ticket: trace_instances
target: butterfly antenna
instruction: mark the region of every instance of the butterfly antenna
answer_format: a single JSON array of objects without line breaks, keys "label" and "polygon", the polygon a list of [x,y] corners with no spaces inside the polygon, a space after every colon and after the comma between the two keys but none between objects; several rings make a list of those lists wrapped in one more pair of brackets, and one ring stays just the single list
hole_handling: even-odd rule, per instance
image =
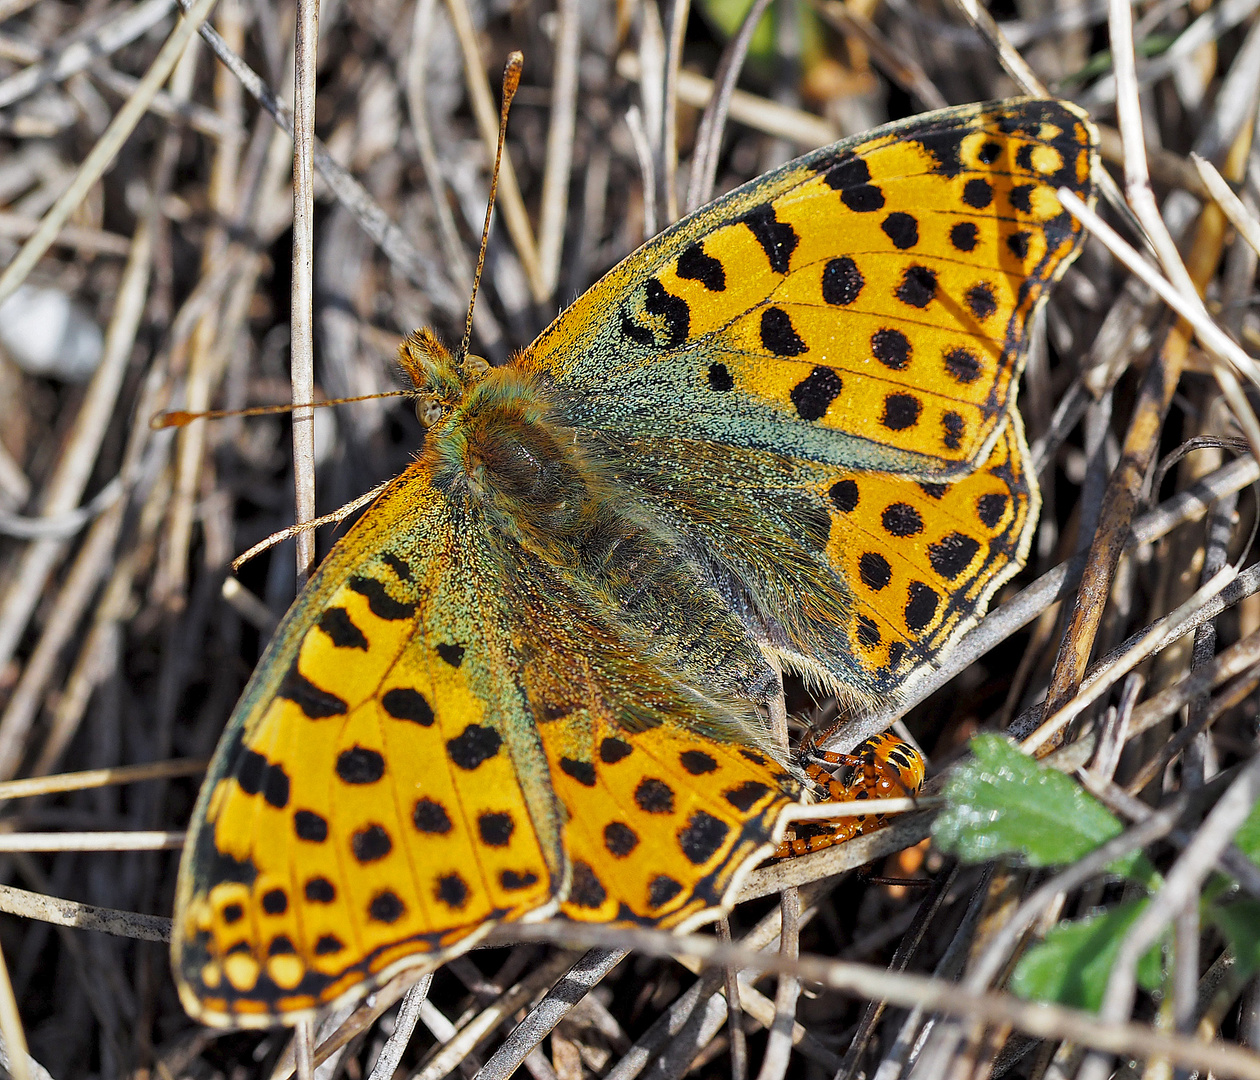
[{"label": "butterfly antenna", "polygon": [[501,109],[498,139],[478,259],[473,280],[464,333],[458,356],[461,362],[467,357],[471,339],[474,307],[485,260],[491,219],[496,197],[499,176],[506,135],[506,124],[511,102],[518,88],[523,64],[523,53],[514,50],[508,57],[503,76]]},{"label": "butterfly antenna", "polygon": [[215,410],[196,412],[173,410],[158,413],[150,419],[150,429],[155,430],[185,426],[197,420],[213,420],[238,417],[250,417],[291,413],[299,409],[326,407],[371,400],[411,395],[411,391],[388,391],[377,393],[302,403],[291,403],[226,410]]}]

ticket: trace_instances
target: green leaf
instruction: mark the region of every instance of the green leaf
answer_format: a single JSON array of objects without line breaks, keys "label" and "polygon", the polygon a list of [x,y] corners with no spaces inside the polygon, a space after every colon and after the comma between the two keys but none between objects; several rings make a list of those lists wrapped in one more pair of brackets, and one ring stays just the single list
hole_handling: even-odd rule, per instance
[{"label": "green leaf", "polygon": [[[729,39],[737,33],[752,5],[753,0],[700,0],[699,9],[719,31],[722,36]],[[750,42],[748,53],[755,61],[766,62],[773,58],[775,51],[775,30],[774,17],[771,11],[767,11],[760,20]]]},{"label": "green leaf", "polygon": [[[1010,981],[1011,990],[1022,998],[1056,1003],[1097,1011],[1117,952],[1125,935],[1150,901],[1142,898],[1122,903],[1104,913],[1056,925],[1039,944],[1029,949],[1017,965]],[[1162,947],[1156,944],[1139,961],[1137,975],[1139,984],[1148,991],[1159,990],[1162,979]]]},{"label": "green leaf", "polygon": [[1253,862],[1260,866],[1260,801],[1252,807],[1250,814],[1240,829],[1236,834],[1234,842],[1241,851]]},{"label": "green leaf", "polygon": [[[1075,861],[1122,832],[1121,820],[1067,775],[1040,765],[1001,737],[986,734],[971,741],[974,760],[957,769],[943,791],[948,804],[933,826],[936,845],[967,862],[986,861],[1002,855],[1019,855],[1029,865],[1037,867],[1056,866]],[[1149,887],[1159,879],[1156,871],[1139,851],[1111,864],[1110,871],[1128,876]]]},{"label": "green leaf", "polygon": [[1211,905],[1206,913],[1227,940],[1236,958],[1236,978],[1245,979],[1260,968],[1260,900],[1244,899],[1225,906]]}]

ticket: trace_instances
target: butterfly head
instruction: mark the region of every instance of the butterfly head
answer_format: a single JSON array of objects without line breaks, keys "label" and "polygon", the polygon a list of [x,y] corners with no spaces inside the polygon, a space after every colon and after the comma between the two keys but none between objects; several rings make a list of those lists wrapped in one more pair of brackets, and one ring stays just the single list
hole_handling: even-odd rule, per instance
[{"label": "butterfly head", "polygon": [[400,346],[399,361],[416,388],[416,414],[426,432],[425,453],[437,482],[449,492],[457,491],[513,528],[546,533],[565,532],[592,499],[582,453],[553,419],[548,403],[533,379],[513,365],[494,369],[481,357],[470,355],[461,358],[445,346],[428,328],[415,331]]},{"label": "butterfly head", "polygon": [[426,431],[436,428],[445,420],[451,420],[473,386],[480,382],[491,369],[485,358],[472,355],[460,359],[446,347],[430,328],[421,328],[411,333],[399,347],[399,363],[412,382],[416,393],[416,416]]}]

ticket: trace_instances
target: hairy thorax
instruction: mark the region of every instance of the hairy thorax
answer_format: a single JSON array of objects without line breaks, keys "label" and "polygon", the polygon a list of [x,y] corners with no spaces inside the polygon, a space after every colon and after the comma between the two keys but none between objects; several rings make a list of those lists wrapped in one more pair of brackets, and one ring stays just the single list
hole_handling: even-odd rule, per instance
[{"label": "hairy thorax", "polygon": [[400,349],[400,362],[416,386],[417,414],[427,433],[423,455],[438,486],[461,501],[470,512],[487,515],[491,523],[531,547],[586,549],[595,537],[607,531],[609,519],[619,517],[611,502],[611,489],[573,431],[555,423],[545,394],[536,379],[512,365],[493,369],[480,357],[468,357],[461,363],[428,330],[413,332]]}]

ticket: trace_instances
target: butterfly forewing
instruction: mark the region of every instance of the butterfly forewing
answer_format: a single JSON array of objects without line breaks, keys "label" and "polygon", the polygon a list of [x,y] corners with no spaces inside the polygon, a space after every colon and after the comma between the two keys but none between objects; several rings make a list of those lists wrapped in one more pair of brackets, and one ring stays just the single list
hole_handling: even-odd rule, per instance
[{"label": "butterfly forewing", "polygon": [[[495,561],[478,549],[476,531],[458,536],[451,510],[416,465],[399,479],[338,547],[290,614],[234,717],[214,763],[185,857],[173,946],[186,1006],[209,1022],[258,1023],[311,1010],[380,981],[394,968],[467,944],[495,923],[545,908],[555,894],[559,828],[549,801],[527,800],[511,735],[524,701],[492,673],[510,666],[489,596],[504,596]],[[539,836],[550,837],[549,863]]]},{"label": "butterfly forewing", "polygon": [[1093,131],[1081,112],[1061,102],[1031,101],[959,108],[927,115],[810,154],[725,196],[632,255],[559,317],[537,342],[527,362],[557,378],[574,426],[643,433],[681,425],[693,437],[840,464],[943,479],[963,474],[987,453],[1004,421],[1026,353],[1027,321],[1080,246],[1081,228],[1058,203],[1059,185],[1090,196]]}]

